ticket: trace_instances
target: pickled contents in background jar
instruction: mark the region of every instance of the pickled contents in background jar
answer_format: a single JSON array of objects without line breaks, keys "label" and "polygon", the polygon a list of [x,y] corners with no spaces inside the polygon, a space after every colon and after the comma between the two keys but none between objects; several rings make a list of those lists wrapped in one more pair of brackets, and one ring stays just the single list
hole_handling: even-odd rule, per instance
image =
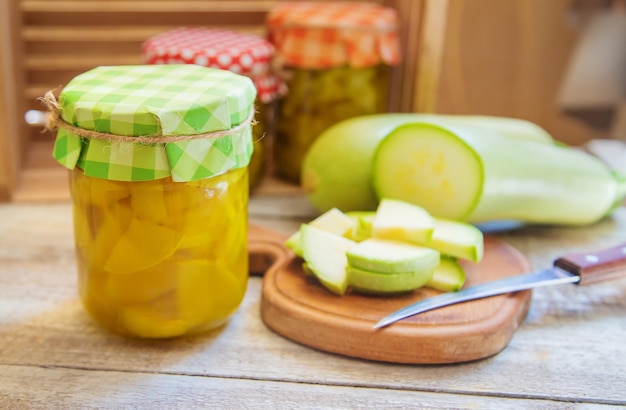
[{"label": "pickled contents in background jar", "polygon": [[289,94],[278,103],[279,114],[276,123],[276,140],[274,154],[274,159],[280,174],[283,178],[293,182],[299,182],[301,166],[308,149],[318,136],[331,125],[352,117],[380,113],[386,111],[390,67],[380,64],[372,67],[356,68],[346,66],[321,70],[312,70],[295,68],[290,71]]},{"label": "pickled contents in background jar", "polygon": [[270,140],[273,130],[271,123],[271,112],[277,98],[285,94],[286,88],[282,79],[273,72],[271,62],[274,55],[274,47],[268,40],[252,34],[222,29],[195,27],[180,27],[150,37],[142,43],[142,59],[149,64],[192,64],[231,71],[249,77],[253,82],[257,90],[255,123],[252,128],[254,145],[254,149],[249,166],[249,177],[251,191],[260,184],[267,169]]},{"label": "pickled contents in background jar", "polygon": [[252,129],[256,91],[251,79],[228,71],[188,64],[167,65],[115,66],[97,67],[77,76],[64,87],[57,99],[49,92],[45,96],[49,110],[49,125],[58,130],[53,152],[54,158],[70,172],[79,290],[84,307],[93,319],[104,328],[119,335],[141,338],[172,338],[196,333],[225,324],[238,308],[245,293],[249,274],[247,244],[249,181],[248,167],[253,150]]},{"label": "pickled contents in background jar", "polygon": [[70,174],[79,280],[79,293],[88,312],[101,325],[120,335],[144,338],[164,338],[194,333],[221,325],[235,312],[245,294],[248,276],[247,235],[248,168],[236,169],[215,177],[187,182],[172,182],[171,178],[139,182],[113,181],[87,176],[77,167]]},{"label": "pickled contents in background jar", "polygon": [[273,151],[274,166],[279,177],[290,182],[299,183],[303,160],[309,148],[321,133],[334,124],[352,117],[381,113],[387,110],[391,67],[399,62],[398,18],[396,10],[373,3],[357,2],[280,2],[269,11],[266,21],[269,40],[274,44],[277,62],[282,66],[281,72],[287,83],[288,93],[279,100],[275,121],[275,139]]}]

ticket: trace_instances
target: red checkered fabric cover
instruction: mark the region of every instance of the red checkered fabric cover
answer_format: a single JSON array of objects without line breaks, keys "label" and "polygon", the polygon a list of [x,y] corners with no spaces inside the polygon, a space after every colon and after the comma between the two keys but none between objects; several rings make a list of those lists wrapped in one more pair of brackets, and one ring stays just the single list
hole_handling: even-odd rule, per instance
[{"label": "red checkered fabric cover", "polygon": [[271,62],[274,52],[274,46],[263,38],[249,34],[220,29],[190,28],[181,27],[149,38],[142,44],[142,54],[144,62],[150,64],[193,64],[227,70],[250,77],[256,86],[258,98],[263,102],[268,102],[285,93],[285,86],[282,80],[271,72]]},{"label": "red checkered fabric cover", "polygon": [[281,2],[267,14],[266,24],[270,41],[275,45],[277,53],[284,64],[305,68],[327,68],[346,64],[356,67],[365,67],[383,63],[391,65],[397,64],[400,59],[397,16],[397,10],[371,3],[349,2]]}]

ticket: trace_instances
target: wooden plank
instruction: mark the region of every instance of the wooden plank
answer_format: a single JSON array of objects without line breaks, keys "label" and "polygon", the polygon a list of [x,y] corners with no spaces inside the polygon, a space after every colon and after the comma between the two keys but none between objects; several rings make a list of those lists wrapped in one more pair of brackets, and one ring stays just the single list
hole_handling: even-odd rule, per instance
[{"label": "wooden plank", "polygon": [[53,55],[32,55],[25,58],[24,63],[25,68],[29,70],[53,71],[57,70],[62,71],[85,71],[100,65],[106,64],[113,65],[121,65],[140,64],[142,63],[139,49],[137,52],[132,54],[122,54],[112,53],[96,55],[81,55],[79,59],[76,55],[57,54]]},{"label": "wooden plank", "polygon": [[69,13],[78,12],[82,13],[107,12],[117,12],[121,13],[128,12],[167,13],[192,12],[265,12],[275,5],[277,1],[250,0],[246,1],[239,0],[217,1],[188,0],[168,1],[136,0],[115,1],[105,0],[74,1],[70,0],[23,0],[20,7],[22,11],[29,13]]},{"label": "wooden plank", "polygon": [[[49,58],[56,55],[71,55],[76,61],[76,55],[81,55],[82,58],[87,55],[94,56],[100,56],[101,63],[107,54],[127,55],[140,56],[142,41],[129,40],[116,42],[114,41],[72,41],[57,40],[59,41],[48,42],[44,41],[28,42],[25,45],[25,50],[27,54],[36,58]],[[41,68],[47,68],[44,64]]]},{"label": "wooden plank", "polygon": [[16,184],[23,154],[24,154],[27,136],[25,124],[23,120],[24,105],[21,93],[23,89],[24,79],[21,63],[22,51],[20,45],[16,40],[19,36],[17,3],[13,0],[1,1],[0,8],[0,202],[8,200],[11,196]]},{"label": "wooden plank", "polygon": [[[584,288],[566,285],[534,290],[530,312],[506,350],[487,360],[451,366],[426,366],[390,365],[354,359],[321,352],[291,342],[275,334],[262,324],[259,313],[261,278],[252,278],[242,306],[229,324],[218,331],[186,339],[163,341],[146,341],[123,339],[102,331],[89,320],[77,297],[70,205],[66,203],[54,205],[0,205],[0,358],[0,363],[15,369],[22,366],[93,370],[112,372],[183,375],[207,378],[283,381],[293,384],[312,384],[356,387],[363,395],[369,389],[389,389],[459,395],[524,398],[531,408],[536,401],[549,401],[554,404],[597,404],[626,405],[622,387],[626,382],[623,342],[626,337],[626,280]],[[619,208],[611,217],[589,227],[573,230],[569,228],[532,227],[498,235],[529,256],[535,267],[546,266],[560,253],[610,245],[626,240],[626,208]],[[53,377],[50,389],[68,395],[71,384],[63,384],[63,375],[72,376],[66,370]],[[258,222],[273,227],[273,220],[261,217]]]},{"label": "wooden plank", "polygon": [[390,81],[389,94],[389,110],[392,112],[409,112],[413,111],[413,93],[410,91],[414,88],[415,74],[418,65],[419,53],[419,43],[421,39],[424,0],[388,0],[383,3],[385,6],[394,8],[398,11],[400,42],[402,51],[400,64],[393,68]]},{"label": "wooden plank", "polygon": [[253,24],[263,24],[265,13],[255,12],[231,12],[193,11],[189,12],[179,11],[165,11],[157,13],[149,13],[142,11],[126,11],[104,10],[91,13],[74,11],[62,12],[29,12],[24,14],[24,23],[30,26],[43,25],[57,25],[81,27],[86,25],[94,27],[109,26],[111,21],[115,21],[119,26],[129,26],[134,24],[142,26],[148,25],[167,26],[213,26],[224,25],[226,21],[229,26],[249,26]]},{"label": "wooden plank", "polygon": [[189,376],[176,374],[148,373],[133,373],[72,368],[43,368],[32,366],[10,366],[0,365],[0,407],[8,409],[27,407],[32,409],[41,408],[192,408],[296,408],[300,409],[375,408],[413,408],[417,403],[428,404],[428,409],[443,409],[472,407],[485,408],[527,409],[529,405],[534,409],[570,409],[572,404],[547,400],[527,400],[457,394],[443,394],[433,392],[379,389],[364,389],[357,386],[341,385],[335,386],[240,379]]},{"label": "wooden plank", "polygon": [[[151,36],[175,29],[177,25],[166,25],[160,26],[152,25],[110,26],[88,27],[71,27],[65,26],[52,25],[48,26],[27,26],[22,29],[22,39],[27,42],[41,42],[45,43],[64,42],[89,43],[97,41],[100,42],[123,42],[130,41],[141,42]],[[258,25],[240,26],[233,26],[225,23],[220,25],[212,26],[212,28],[226,29],[230,30],[235,29],[238,31],[258,35],[264,35],[264,28]]]},{"label": "wooden plank", "polygon": [[592,129],[579,121],[563,114],[557,103],[557,94],[561,84],[564,71],[577,39],[577,31],[568,23],[570,0],[556,0],[552,1],[532,0],[501,1],[497,0],[456,0],[449,3],[444,49],[437,95],[436,111],[451,114],[487,114],[523,118],[543,126],[557,139],[573,145],[579,145],[590,139],[604,136],[604,132]]},{"label": "wooden plank", "polygon": [[423,15],[422,19],[423,25],[420,36],[417,66],[415,68],[415,78],[413,90],[413,112],[432,113],[437,112],[437,102],[441,70],[442,72],[446,28],[448,17],[448,0],[429,0],[424,3]]},{"label": "wooden plank", "polygon": [[24,0],[20,3],[25,26],[57,25],[98,27],[103,26],[138,26],[155,25],[159,26],[204,25],[221,25],[225,23],[237,25],[262,24],[264,20],[264,15],[276,2],[270,1],[144,1],[131,0],[127,1],[107,1],[95,0],[73,1],[54,0],[50,1]]},{"label": "wooden plank", "polygon": [[67,201],[70,197],[68,182],[68,170],[59,165],[47,168],[38,166],[37,168],[26,168],[21,171],[18,184],[13,194],[12,201],[16,203],[23,203]]}]

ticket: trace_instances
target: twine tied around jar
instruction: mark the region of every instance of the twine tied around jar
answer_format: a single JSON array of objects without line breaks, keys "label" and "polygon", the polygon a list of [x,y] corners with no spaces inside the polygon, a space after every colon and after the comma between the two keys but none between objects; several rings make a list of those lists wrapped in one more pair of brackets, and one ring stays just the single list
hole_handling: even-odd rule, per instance
[{"label": "twine tied around jar", "polygon": [[137,136],[128,136],[90,130],[74,126],[62,119],[60,114],[61,108],[52,90],[48,90],[44,96],[38,98],[48,110],[47,114],[48,116],[45,130],[52,131],[61,128],[65,129],[83,138],[104,140],[118,142],[125,142],[145,144],[155,144],[185,141],[199,139],[218,138],[239,133],[247,126],[256,124],[254,107],[251,108],[250,113],[244,121],[234,127],[227,130],[188,135],[171,135],[165,136],[161,134],[156,134]]}]

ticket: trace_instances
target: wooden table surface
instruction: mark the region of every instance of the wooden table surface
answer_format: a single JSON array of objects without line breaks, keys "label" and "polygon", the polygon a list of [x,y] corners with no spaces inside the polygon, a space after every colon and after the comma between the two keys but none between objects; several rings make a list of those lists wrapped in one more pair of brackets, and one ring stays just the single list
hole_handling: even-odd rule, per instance
[{"label": "wooden table surface", "polygon": [[[113,336],[94,325],[84,312],[77,295],[70,203],[0,204],[0,409],[42,408],[344,408],[379,408],[582,409],[626,406],[626,279],[584,288],[566,285],[534,289],[530,311],[506,349],[493,357],[469,363],[449,365],[401,365],[365,361],[314,350],[278,336],[264,325],[259,315],[262,278],[252,277],[242,306],[227,327],[202,335],[170,341],[131,340]],[[530,227],[495,234],[524,253],[535,268],[546,267],[562,252],[593,250],[626,241],[626,208],[618,208],[610,217],[592,226],[579,228]],[[315,213],[297,190],[260,190],[250,200],[250,221],[289,234],[302,222],[309,220]]]}]

